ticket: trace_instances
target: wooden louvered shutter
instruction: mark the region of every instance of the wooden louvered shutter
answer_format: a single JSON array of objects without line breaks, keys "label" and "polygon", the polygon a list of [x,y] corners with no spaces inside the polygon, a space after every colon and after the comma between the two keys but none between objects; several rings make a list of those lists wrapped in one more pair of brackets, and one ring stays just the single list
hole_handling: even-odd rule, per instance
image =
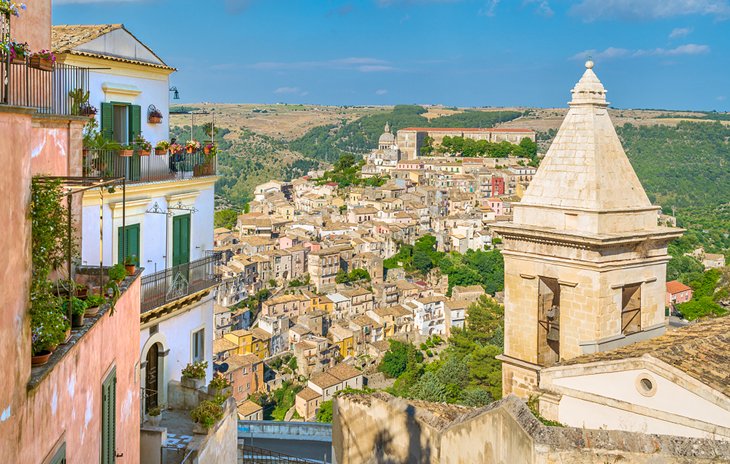
[{"label": "wooden louvered shutter", "polygon": [[114,464],[116,455],[116,372],[114,369],[107,377],[102,386],[102,425],[101,456],[101,464]]},{"label": "wooden louvered shutter", "polygon": [[113,140],[113,105],[110,103],[101,103],[101,132],[104,138],[108,140]]},{"label": "wooden louvered shutter", "polygon": [[131,105],[129,108],[129,143],[134,143],[137,136],[141,134],[141,107],[138,105]]}]

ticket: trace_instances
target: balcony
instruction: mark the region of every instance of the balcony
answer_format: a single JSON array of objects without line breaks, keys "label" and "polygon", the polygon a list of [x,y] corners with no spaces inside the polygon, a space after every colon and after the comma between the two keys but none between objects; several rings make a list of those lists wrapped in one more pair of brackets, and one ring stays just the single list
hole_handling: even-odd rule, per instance
[{"label": "balcony", "polygon": [[89,69],[56,63],[49,71],[32,66],[29,60],[18,62],[10,62],[7,56],[0,56],[0,105],[34,108],[38,113],[60,115],[79,115],[79,110],[68,93],[77,89],[87,91],[89,87]]},{"label": "balcony", "polygon": [[141,304],[140,309],[142,314],[218,285],[221,277],[215,273],[215,269],[220,263],[221,254],[217,251],[203,258],[181,265],[169,268],[143,277],[141,287]]},{"label": "balcony", "polygon": [[121,150],[84,150],[83,165],[84,175],[95,177],[120,177],[125,178],[127,183],[147,183],[189,179],[216,175],[217,159],[215,155],[206,155],[201,151],[194,153],[185,153],[157,155],[153,152],[146,156],[141,156],[139,150],[135,150],[134,154],[128,157],[120,155]]}]

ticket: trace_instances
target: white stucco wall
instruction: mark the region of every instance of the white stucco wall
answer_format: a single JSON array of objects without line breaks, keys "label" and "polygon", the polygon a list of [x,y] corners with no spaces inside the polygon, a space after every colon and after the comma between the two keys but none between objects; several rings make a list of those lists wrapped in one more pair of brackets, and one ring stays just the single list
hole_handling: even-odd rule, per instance
[{"label": "white stucco wall", "polygon": [[[655,411],[665,412],[695,420],[726,427],[730,426],[730,411],[716,404],[662,376],[647,369],[632,369],[624,371],[558,378],[553,380],[552,384],[558,387],[564,387],[580,392],[596,395],[596,400],[592,402],[573,397],[570,392],[563,393],[559,409],[560,422],[577,427],[602,428],[614,428],[641,432],[675,434],[679,433],[675,428],[680,427],[687,430],[685,436],[707,436],[704,432],[660,419],[648,418],[644,415],[600,404],[602,398],[608,398]],[[637,385],[637,377],[648,376],[656,388],[652,396],[641,394]]]}]

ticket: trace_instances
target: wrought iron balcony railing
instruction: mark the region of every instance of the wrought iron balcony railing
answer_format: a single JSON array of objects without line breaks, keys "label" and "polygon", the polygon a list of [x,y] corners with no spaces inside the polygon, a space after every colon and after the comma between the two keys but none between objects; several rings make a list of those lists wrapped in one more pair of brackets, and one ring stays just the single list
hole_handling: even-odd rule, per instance
[{"label": "wrought iron balcony railing", "polygon": [[144,183],[169,181],[179,179],[189,179],[216,175],[217,159],[216,155],[206,155],[202,152],[171,154],[167,152],[159,156],[153,151],[148,155],[142,157],[139,150],[135,150],[132,156],[121,156],[122,150],[95,150],[84,150],[83,165],[85,175],[99,177],[124,177],[128,183]]},{"label": "wrought iron balcony railing", "polygon": [[23,59],[19,61],[11,61],[7,55],[0,55],[0,105],[5,105],[34,108],[38,113],[62,115],[79,115],[81,111],[78,105],[71,96],[70,92],[78,90],[85,93],[89,88],[89,69],[57,63],[48,68],[43,69],[32,64],[30,59]]},{"label": "wrought iron balcony railing", "polygon": [[220,264],[220,253],[214,252],[205,257],[182,265],[169,268],[149,275],[143,276],[141,286],[141,314],[188,296],[215,286],[220,283],[220,276],[215,273],[216,266]]}]

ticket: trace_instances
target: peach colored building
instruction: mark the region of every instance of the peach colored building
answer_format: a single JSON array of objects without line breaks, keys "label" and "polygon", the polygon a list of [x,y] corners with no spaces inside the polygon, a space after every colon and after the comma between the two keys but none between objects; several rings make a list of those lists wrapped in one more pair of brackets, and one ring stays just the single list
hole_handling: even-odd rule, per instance
[{"label": "peach colored building", "polygon": [[[73,331],[68,342],[58,346],[44,366],[31,367],[31,333],[29,311],[29,291],[31,283],[31,225],[29,221],[31,181],[33,175],[62,176],[64,191],[70,191],[68,176],[81,176],[81,130],[88,118],[70,115],[70,107],[64,103],[71,88],[47,77],[52,73],[57,76],[71,71],[81,77],[74,85],[84,89],[84,70],[58,66],[52,71],[42,71],[27,64],[13,64],[9,74],[6,62],[0,68],[0,82],[9,84],[0,91],[0,153],[4,174],[0,180],[0,195],[3,200],[0,217],[3,227],[0,250],[0,308],[0,353],[4,359],[0,369],[0,461],[11,463],[71,462],[110,462],[139,463],[139,390],[137,370],[139,338],[140,287],[138,274],[127,278],[122,285],[122,292],[113,314],[108,307],[86,320],[84,327]],[[30,3],[20,17],[10,20],[10,36],[14,41],[27,42],[33,52],[50,48],[51,0],[39,0]],[[71,209],[76,231],[82,231],[80,201],[74,195]],[[34,86],[33,98],[17,90],[21,86]],[[74,271],[79,281],[83,273]]]},{"label": "peach colored building", "polygon": [[248,353],[243,355],[235,354],[230,355],[224,362],[228,364],[228,368],[225,374],[232,385],[232,392],[237,404],[248,399],[251,394],[266,391],[266,384],[264,378],[264,370],[263,363],[259,357],[253,354]]},{"label": "peach colored building", "polygon": [[693,295],[693,291],[692,288],[678,281],[675,280],[666,282],[666,305],[669,306],[675,304],[679,304],[687,302],[691,300]]}]

